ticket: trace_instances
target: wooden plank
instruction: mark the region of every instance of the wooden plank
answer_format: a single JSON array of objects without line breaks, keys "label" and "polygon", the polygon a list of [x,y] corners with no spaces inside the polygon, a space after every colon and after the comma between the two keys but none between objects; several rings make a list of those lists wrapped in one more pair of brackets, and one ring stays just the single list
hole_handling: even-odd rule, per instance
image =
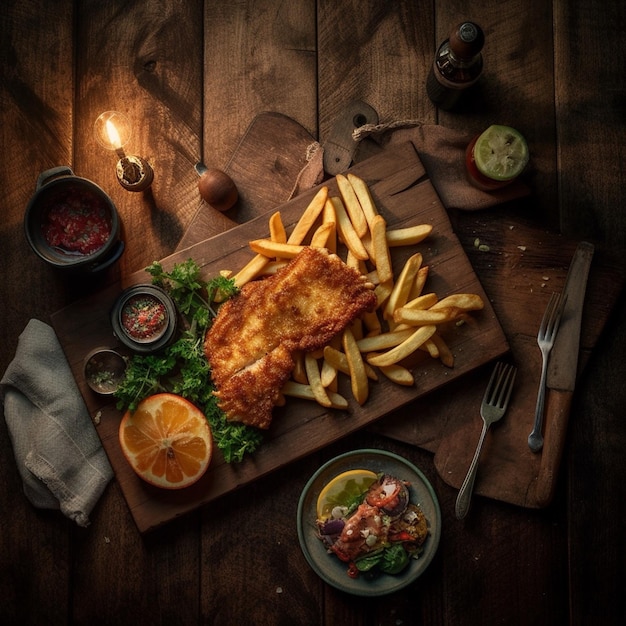
[{"label": "wooden plank", "polygon": [[[559,135],[559,147],[558,151],[561,225],[563,231],[573,236],[588,237],[603,242],[626,260],[626,229],[623,218],[623,193],[626,177],[620,158],[626,138],[623,113],[623,99],[617,95],[623,93],[626,62],[624,55],[610,53],[621,46],[620,36],[626,21],[626,8],[621,2],[608,2],[599,9],[592,3],[579,2],[574,4],[555,3],[555,16],[564,28],[555,34],[555,98]],[[600,183],[606,175],[610,176],[611,184],[600,188]],[[595,80],[585,80],[580,77],[593,77]],[[587,44],[583,47],[577,44],[583,41]]]},{"label": "wooden plank", "polygon": [[272,0],[247,1],[208,3],[204,18],[204,55],[203,158],[207,166],[225,167],[249,124],[259,113],[270,111],[288,116],[299,122],[313,136],[317,136],[316,104],[317,100],[316,77],[315,3],[305,0],[298,0],[278,4]]},{"label": "wooden plank", "polygon": [[[588,3],[580,1],[572,3],[554,3],[555,21],[562,26],[555,31],[555,101],[557,117],[561,229],[573,236],[593,237],[622,258],[626,260],[626,226],[623,193],[625,182],[622,156],[626,138],[624,119],[624,101],[626,66],[624,55],[612,53],[622,48],[626,9],[622,2]],[[626,335],[623,321],[626,317],[626,294],[623,290],[619,303],[591,361],[579,395],[580,401],[573,406],[571,446],[564,460],[567,470],[568,517],[570,521],[569,581],[571,589],[571,624],[578,626],[594,621],[615,622],[626,610],[619,583],[626,573],[615,532],[608,529],[626,516],[626,500],[623,487],[626,476],[626,464],[623,453],[626,442],[626,393],[623,383],[626,376]],[[591,517],[606,520],[607,526],[586,524]]]},{"label": "wooden plank", "polygon": [[[253,119],[224,170],[230,176],[237,187],[239,197],[235,206],[223,214],[203,202],[189,224],[185,233],[177,245],[177,249],[184,249],[267,212],[290,199],[300,173],[307,164],[307,150],[314,140],[311,136],[299,123],[284,115],[276,113],[260,113]],[[276,150],[275,139],[279,135],[281,139],[281,150]]]},{"label": "wooden plank", "polygon": [[[0,181],[2,193],[2,223],[0,227],[0,245],[4,266],[0,298],[3,322],[0,331],[2,374],[13,357],[19,336],[31,317],[43,319],[51,312],[69,301],[68,291],[58,277],[33,254],[26,243],[23,232],[23,214],[41,172],[57,164],[71,164],[74,147],[72,134],[73,92],[72,56],[73,52],[72,1],[63,0],[53,5],[32,1],[20,3],[19,8],[5,5],[1,8],[0,31],[0,53],[2,77],[0,81],[0,143],[3,153]],[[0,452],[3,479],[0,494],[0,509],[2,513],[2,537],[0,541],[0,596],[3,600],[0,620],[4,623],[68,623],[71,614],[66,600],[71,582],[71,537],[59,513],[36,512],[25,496],[6,426],[3,419]]]},{"label": "wooden plank", "polygon": [[[382,2],[337,3],[330,0],[322,0],[319,4],[319,91],[321,95],[319,105],[319,138],[322,143],[327,140],[335,121],[352,101],[363,100],[377,111],[381,124],[403,120],[418,120],[424,123],[434,122],[434,113],[422,85],[425,81],[432,44],[433,20],[432,7],[427,3],[401,2]],[[364,145],[358,149],[366,151],[368,146]]]},{"label": "wooden plank", "polygon": [[[424,355],[416,360],[416,387],[410,388],[399,387],[382,379],[373,388],[367,403],[360,409],[353,401],[348,415],[329,412],[311,402],[290,400],[284,408],[275,410],[276,418],[261,449],[253,457],[235,467],[225,463],[218,452],[206,476],[184,492],[173,494],[151,489],[136,477],[122,456],[117,439],[117,427],[121,415],[92,394],[86,393],[85,398],[92,413],[103,411],[98,430],[139,530],[145,531],[212,500],[349,434],[395,409],[455,379],[504,353],[508,347],[491,307],[451,227],[445,212],[428,180],[411,143],[359,164],[352,170],[369,182],[374,198],[391,229],[424,222],[433,224],[433,234],[422,250],[425,264],[430,265],[429,288],[442,296],[452,292],[464,291],[483,295],[486,310],[476,313],[476,323],[448,332],[446,339],[456,354],[455,366],[451,370]],[[100,344],[109,331],[108,312],[119,291],[114,287],[88,300],[74,305],[54,316],[53,322],[77,379],[84,390],[80,369],[85,352]],[[174,254],[163,261],[165,269],[192,256],[207,275],[214,275],[223,269],[238,270],[252,255],[246,242],[268,233],[267,219],[262,216],[221,235]],[[280,208],[286,229],[290,230],[316,191],[314,189]],[[399,248],[393,251],[394,265],[397,274],[412,250]],[[130,277],[129,283],[146,281],[146,273],[140,272]],[[343,380],[343,394],[349,397],[348,380]],[[414,181],[424,181],[407,188],[407,179],[410,175]],[[333,181],[327,181],[332,194],[338,192]],[[473,344],[481,346],[477,351],[466,349]],[[396,181],[395,187],[388,184],[387,176]]]},{"label": "wooden plank", "polygon": [[[119,266],[110,278],[131,273],[172,251],[200,203],[193,166],[201,151],[203,67],[201,58],[203,1],[192,1],[126,3],[118,0],[105,3],[75,3],[77,104],[74,121],[77,150],[76,171],[100,184],[111,195],[120,212],[126,249]],[[161,544],[137,544],[137,535],[118,485],[113,482],[101,502],[90,532],[81,542],[81,558],[74,564],[72,614],[75,620],[89,622],[111,613],[110,597],[116,598],[115,613],[129,616],[141,614],[137,620],[156,623],[173,612],[159,601],[144,601],[140,598],[176,598],[175,622],[194,623],[200,619],[196,580],[200,577],[198,518],[193,516],[181,523],[174,538],[160,537]],[[134,130],[125,152],[145,157],[154,168],[154,182],[148,192],[126,192],[115,179],[116,156],[95,142],[92,126],[100,113],[113,109],[127,114]],[[172,568],[170,559],[180,559],[186,566]],[[105,589],[107,593],[94,593],[94,589]],[[110,337],[101,337],[106,345]]]},{"label": "wooden plank", "polygon": [[[161,7],[152,3],[129,4],[117,1],[97,5],[77,5],[78,34],[77,74],[81,90],[75,120],[77,142],[81,147],[76,164],[77,172],[102,186],[113,199],[120,213],[127,245],[119,267],[122,274],[136,271],[173,250],[201,202],[197,189],[197,175],[192,167],[200,155],[202,136],[203,65],[201,59],[189,52],[193,49],[201,49],[203,3],[178,0]],[[96,118],[107,110],[119,110],[129,118],[133,133],[124,150],[127,154],[138,154],[150,163],[154,171],[154,182],[146,192],[128,192],[119,185],[115,176],[117,156],[97,143],[93,129]],[[142,245],[135,245],[139,237]]]}]

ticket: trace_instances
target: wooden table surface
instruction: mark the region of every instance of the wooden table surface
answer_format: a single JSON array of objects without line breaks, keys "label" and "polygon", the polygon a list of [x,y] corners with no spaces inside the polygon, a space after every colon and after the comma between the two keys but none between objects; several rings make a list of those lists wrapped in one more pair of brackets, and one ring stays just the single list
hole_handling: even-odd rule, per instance
[{"label": "wooden table surface", "polygon": [[[204,1],[85,2],[6,1],[0,9],[0,129],[4,159],[0,174],[0,243],[4,268],[0,289],[2,313],[0,372],[12,361],[19,335],[30,318],[48,320],[50,315],[104,285],[72,281],[43,265],[30,250],[23,235],[22,215],[41,171],[63,164],[106,189],[121,212],[127,248],[117,268],[101,282],[112,282],[174,252],[200,206],[194,162],[225,168],[253,118],[264,110],[287,114],[323,143],[348,103],[363,99],[375,108],[383,123],[409,119],[475,133],[492,123],[511,124],[527,135],[533,158],[528,180],[533,194],[504,209],[542,227],[595,242],[597,248],[623,258],[626,241],[623,159],[626,62],[621,51],[626,12],[622,2],[517,0],[415,2],[260,0],[256,2]],[[555,499],[544,509],[528,509],[478,497],[464,523],[454,518],[456,491],[439,477],[430,452],[371,430],[360,431],[152,533],[139,535],[117,483],[113,480],[93,512],[89,528],[80,529],[57,512],[35,510],[24,497],[5,421],[0,424],[0,622],[4,624],[128,623],[225,624],[618,624],[626,614],[624,550],[626,412],[625,299],[622,293],[577,388]],[[301,489],[320,464],[337,454],[360,447],[382,447],[402,455],[420,467],[436,489],[443,515],[441,545],[428,571],[408,589],[384,599],[350,597],[325,585],[308,566],[298,545],[294,514]],[[486,32],[485,71],[479,87],[462,112],[437,111],[423,88],[434,51],[453,25],[468,17],[480,23]],[[113,157],[95,142],[92,128],[97,115],[113,108],[127,113],[133,125],[132,149],[152,162],[156,175],[150,194],[131,194],[116,184]],[[450,217],[478,275],[488,277],[490,261],[472,250],[474,238],[486,224],[481,213],[452,212]]]}]

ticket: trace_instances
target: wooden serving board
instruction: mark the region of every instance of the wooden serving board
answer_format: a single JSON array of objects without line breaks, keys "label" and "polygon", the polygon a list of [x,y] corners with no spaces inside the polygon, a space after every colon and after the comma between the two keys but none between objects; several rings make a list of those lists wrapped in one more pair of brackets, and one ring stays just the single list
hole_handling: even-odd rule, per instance
[{"label": "wooden serving board", "polygon": [[[514,400],[505,418],[489,431],[474,490],[477,494],[530,508],[539,508],[549,504],[555,491],[561,458],[566,446],[569,416],[556,413],[548,392],[546,411],[546,442],[540,455],[531,454],[525,441],[532,426],[540,369],[540,356],[536,341],[538,325],[550,294],[563,288],[568,267],[577,243],[538,225],[537,220],[525,216],[528,206],[503,205],[489,211],[453,213],[453,225],[494,307],[511,347],[510,359],[519,367]],[[490,365],[479,369],[430,394],[425,402],[419,402],[419,411],[411,402],[372,424],[370,430],[433,452],[435,467],[443,481],[458,490],[466,474],[482,424],[477,410],[491,369]],[[293,190],[303,155],[313,139],[296,121],[276,113],[262,113],[255,118],[226,167],[243,193],[236,221],[241,222],[272,209]],[[602,332],[624,283],[625,269],[620,261],[596,249],[591,269],[581,330],[579,377]],[[181,241],[179,248],[210,237],[221,224],[206,211],[199,211]],[[365,140],[360,144],[356,160],[361,161],[382,151],[378,144]],[[488,252],[479,251],[474,245],[476,238],[488,245]],[[413,140],[419,156],[422,147],[419,134]],[[280,137],[281,147],[273,146],[271,138]],[[453,132],[450,145],[456,145],[457,137]]]},{"label": "wooden serving board", "polygon": [[[136,476],[122,455],[117,437],[121,415],[112,402],[104,400],[86,388],[82,375],[83,358],[92,348],[104,345],[124,351],[112,333],[107,313],[121,290],[129,285],[149,281],[149,276],[142,271],[90,298],[72,305],[54,315],[52,322],[91,414],[98,417],[97,429],[136,524],[142,532],[156,527],[255,480],[264,475],[372,423],[395,410],[444,386],[508,352],[509,346],[491,305],[452,227],[447,214],[426,174],[413,145],[408,143],[356,165],[351,170],[368,183],[378,207],[392,229],[423,223],[433,224],[433,235],[417,247],[430,269],[428,287],[441,297],[454,292],[476,292],[485,300],[485,309],[472,315],[471,323],[449,329],[446,338],[456,357],[454,368],[450,369],[424,354],[415,359],[415,387],[400,387],[382,378],[373,386],[368,400],[361,408],[352,401],[348,379],[341,379],[340,391],[352,402],[348,412],[328,411],[312,402],[289,399],[285,407],[276,409],[273,423],[260,450],[240,464],[226,464],[218,450],[206,475],[192,487],[178,491],[167,491],[151,487]],[[177,252],[162,261],[166,269],[191,257],[199,264],[207,278],[225,269],[237,271],[253,256],[247,245],[249,240],[269,235],[267,214]],[[286,230],[290,231],[318,189],[314,188],[281,206],[280,211]],[[397,274],[408,257],[417,250],[413,247],[393,249],[393,265]],[[331,194],[339,194],[333,178],[326,182]]]}]

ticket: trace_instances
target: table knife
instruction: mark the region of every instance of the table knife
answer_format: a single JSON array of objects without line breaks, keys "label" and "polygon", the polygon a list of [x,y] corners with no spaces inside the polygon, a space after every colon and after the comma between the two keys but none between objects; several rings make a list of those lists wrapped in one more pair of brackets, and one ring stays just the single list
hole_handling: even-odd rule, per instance
[{"label": "table knife", "polygon": [[562,452],[564,435],[568,420],[577,376],[581,326],[587,281],[595,246],[587,242],[581,242],[577,247],[567,274],[563,294],[566,298],[558,334],[551,352],[548,367],[544,442],[538,486],[538,501],[544,501],[546,505],[551,499],[554,480],[552,475],[558,468]]}]

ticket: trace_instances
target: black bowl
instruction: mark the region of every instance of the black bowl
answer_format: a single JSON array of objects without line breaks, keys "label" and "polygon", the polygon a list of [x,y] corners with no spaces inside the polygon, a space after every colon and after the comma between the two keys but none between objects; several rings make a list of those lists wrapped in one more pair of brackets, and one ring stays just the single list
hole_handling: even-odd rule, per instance
[{"label": "black bowl", "polygon": [[152,284],[140,284],[125,289],[120,295],[116,301],[111,312],[111,323],[115,334],[124,345],[137,353],[148,354],[156,352],[166,347],[174,338],[177,327],[177,310],[175,304],[169,295],[162,289]]},{"label": "black bowl", "polygon": [[[109,267],[119,259],[124,249],[124,243],[119,238],[120,222],[117,210],[111,199],[98,185],[87,179],[75,176],[69,167],[62,166],[47,170],[39,176],[35,192],[26,207],[24,225],[26,237],[33,251],[48,264],[59,269],[83,273],[99,272]],[[68,229],[68,224],[74,228]]]}]

